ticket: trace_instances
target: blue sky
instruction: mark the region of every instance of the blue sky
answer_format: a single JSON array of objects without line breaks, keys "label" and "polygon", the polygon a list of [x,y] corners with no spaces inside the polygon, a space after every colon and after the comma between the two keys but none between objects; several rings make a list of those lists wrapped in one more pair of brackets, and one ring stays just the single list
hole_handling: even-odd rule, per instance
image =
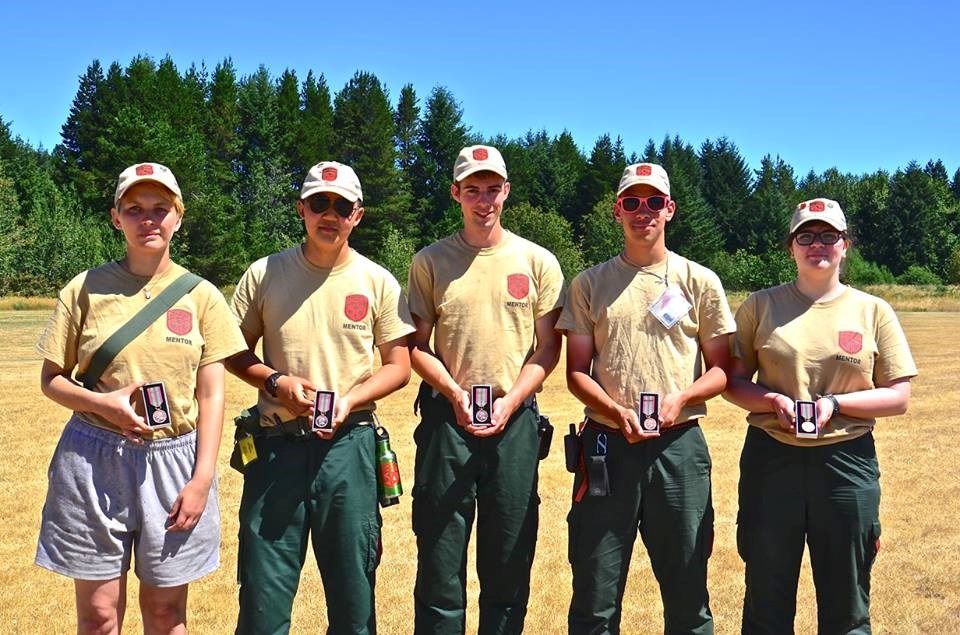
[{"label": "blue sky", "polygon": [[755,169],[765,153],[779,154],[800,174],[833,166],[854,173],[902,167],[912,160],[942,159],[951,175],[960,165],[960,35],[960,3],[945,1],[904,3],[854,1],[766,2],[532,2],[491,0],[483,3],[325,2],[174,2],[7,3],[0,18],[0,115],[24,140],[50,148],[57,143],[81,74],[93,59],[125,65],[138,53],[160,58],[169,54],[182,72],[194,62],[212,67],[229,55],[242,76],[264,64],[275,77],[289,67],[302,79],[309,68],[325,75],[333,91],[339,90],[358,68],[376,73],[395,100],[403,85],[412,82],[422,100],[437,83],[447,86],[462,104],[466,121],[477,133],[515,135],[542,128],[555,135],[567,128],[586,152],[603,132],[621,136],[628,151],[641,151],[648,139],[677,134],[697,147],[705,138],[730,137]]}]

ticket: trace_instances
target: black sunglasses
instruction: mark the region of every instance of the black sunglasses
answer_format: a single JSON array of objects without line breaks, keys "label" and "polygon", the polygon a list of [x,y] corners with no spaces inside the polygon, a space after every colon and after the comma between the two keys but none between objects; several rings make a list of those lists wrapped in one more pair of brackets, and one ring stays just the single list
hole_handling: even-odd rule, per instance
[{"label": "black sunglasses", "polygon": [[622,210],[627,213],[636,213],[644,202],[650,211],[660,211],[665,208],[669,200],[669,196],[659,195],[653,195],[648,197],[628,196],[620,197],[619,202]]},{"label": "black sunglasses", "polygon": [[316,194],[307,198],[308,206],[313,213],[317,214],[321,214],[327,211],[332,204],[334,210],[336,214],[345,219],[350,217],[354,211],[354,203],[342,198],[338,197],[332,200],[329,198],[320,194]]},{"label": "black sunglasses", "polygon": [[831,230],[827,230],[819,232],[806,231],[795,233],[794,238],[799,246],[810,246],[815,240],[819,240],[822,244],[828,246],[836,244],[843,236],[842,232]]}]

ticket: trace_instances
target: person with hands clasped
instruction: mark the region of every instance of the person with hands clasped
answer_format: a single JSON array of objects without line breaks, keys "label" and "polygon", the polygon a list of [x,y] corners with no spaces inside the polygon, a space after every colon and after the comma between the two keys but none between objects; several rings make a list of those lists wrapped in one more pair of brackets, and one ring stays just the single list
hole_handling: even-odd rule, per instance
[{"label": "person with hands clasped", "polygon": [[120,632],[124,618],[126,577],[132,559],[140,584],[140,603],[145,633],[185,633],[188,583],[215,570],[219,564],[220,525],[215,470],[223,417],[224,359],[246,348],[220,291],[170,260],[170,244],[185,214],[181,190],[171,170],[158,163],[141,163],[129,167],[119,175],[111,216],[114,227],[124,235],[125,258],[79,274],[60,291],[55,311],[36,347],[42,356],[41,389],[47,397],[73,411],[51,461],[36,561],[41,566],[74,579],[79,633]]},{"label": "person with hands clasped", "polygon": [[421,250],[414,258],[409,275],[410,305],[417,331],[411,338],[412,365],[424,380],[418,398],[421,421],[414,434],[417,447],[412,517],[418,548],[418,567],[415,591],[415,633],[464,633],[466,609],[466,550],[475,516],[477,520],[477,567],[480,586],[478,631],[482,633],[519,633],[523,629],[538,522],[538,415],[532,398],[559,359],[560,341],[554,327],[563,299],[563,277],[557,259],[546,250],[502,228],[501,211],[510,191],[505,162],[497,148],[479,145],[462,148],[454,167],[451,194],[461,207],[464,229]]},{"label": "person with hands clasped", "polygon": [[[259,390],[258,405],[238,421],[239,433],[251,435],[254,452],[247,451],[240,514],[238,633],[284,633],[290,630],[291,611],[310,537],[325,591],[329,633],[376,633],[374,576],[381,551],[375,452],[374,402],[404,386],[410,378],[410,360],[405,337],[415,329],[399,284],[388,271],[351,249],[347,240],[364,215],[362,187],[352,167],[327,160],[310,168],[295,206],[307,233],[302,244],[254,262],[238,283],[231,305],[250,350],[229,360],[228,369]],[[263,361],[253,351],[262,339]],[[375,369],[376,352],[382,364]]]},{"label": "person with hands clasped", "polygon": [[747,568],[742,633],[793,633],[799,571],[805,542],[808,546],[817,599],[818,631],[822,634],[871,633],[869,614],[870,571],[879,548],[879,472],[872,430],[878,417],[905,413],[910,395],[910,378],[918,374],[905,337],[892,308],[882,300],[844,285],[840,280],[841,267],[850,245],[847,221],[838,202],[819,197],[799,204],[791,218],[787,247],[797,267],[796,281],[753,293],[737,311],[731,377],[725,397],[748,411],[748,428],[741,457],[737,545]]},{"label": "person with hands clasped", "polygon": [[625,245],[623,253],[578,275],[571,284],[567,301],[556,327],[567,337],[567,386],[585,405],[586,419],[579,432],[579,455],[568,457],[568,467],[576,467],[572,507],[568,515],[569,553],[573,575],[573,593],[568,615],[569,633],[620,633],[621,609],[634,541],[639,529],[660,587],[666,633],[713,633],[713,624],[706,585],[707,563],[712,547],[711,460],[699,421],[706,413],[705,401],[725,390],[729,341],[735,325],[720,282],[714,272],[665,249],[665,229],[678,210],[670,195],[669,177],[661,166],[647,162],[627,166],[620,181],[612,214],[624,231]]}]

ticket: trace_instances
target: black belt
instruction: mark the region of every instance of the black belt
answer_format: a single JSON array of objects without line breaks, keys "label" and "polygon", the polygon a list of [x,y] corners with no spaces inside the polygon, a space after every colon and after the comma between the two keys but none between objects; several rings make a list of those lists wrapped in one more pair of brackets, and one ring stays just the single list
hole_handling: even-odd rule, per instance
[{"label": "black belt", "polygon": [[[622,434],[622,430],[619,427],[615,428],[588,417],[586,419],[586,427],[597,431],[609,433],[611,432],[615,433]],[[675,424],[661,430],[661,435],[676,430],[680,430],[699,425],[699,418],[694,418],[683,422]]]},{"label": "black belt", "polygon": [[[244,420],[241,427],[247,432],[257,438],[263,437],[268,438],[276,437],[307,438],[314,436],[310,420],[302,416],[273,426],[262,426],[256,421]],[[350,413],[337,429],[370,423],[373,419],[373,411],[359,411]]]}]

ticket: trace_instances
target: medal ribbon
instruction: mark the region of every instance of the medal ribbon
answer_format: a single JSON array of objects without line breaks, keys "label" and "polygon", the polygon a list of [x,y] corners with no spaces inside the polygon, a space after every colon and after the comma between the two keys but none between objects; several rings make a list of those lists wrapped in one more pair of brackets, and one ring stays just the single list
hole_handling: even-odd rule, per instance
[{"label": "medal ribbon", "polygon": [[326,393],[321,393],[318,403],[320,409],[325,412],[329,409],[331,399],[331,395]]},{"label": "medal ribbon", "polygon": [[642,413],[648,416],[652,415],[655,409],[656,399],[652,396],[645,396],[642,396],[641,407]]},{"label": "medal ribbon", "polygon": [[155,386],[147,389],[148,402],[155,408],[160,408],[164,402],[162,390],[159,386]]}]

